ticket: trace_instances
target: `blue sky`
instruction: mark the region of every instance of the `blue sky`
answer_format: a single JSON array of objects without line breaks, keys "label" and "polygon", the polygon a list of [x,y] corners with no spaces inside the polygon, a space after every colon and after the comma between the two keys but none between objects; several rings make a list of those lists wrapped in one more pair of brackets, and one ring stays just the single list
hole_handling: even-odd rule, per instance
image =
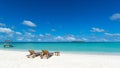
[{"label": "blue sky", "polygon": [[26,42],[30,41],[43,42],[65,41],[87,41],[91,42],[111,41],[116,41],[116,42],[120,41],[120,4],[120,0],[0,0],[0,40],[3,41],[7,39],[10,39],[17,42]]}]

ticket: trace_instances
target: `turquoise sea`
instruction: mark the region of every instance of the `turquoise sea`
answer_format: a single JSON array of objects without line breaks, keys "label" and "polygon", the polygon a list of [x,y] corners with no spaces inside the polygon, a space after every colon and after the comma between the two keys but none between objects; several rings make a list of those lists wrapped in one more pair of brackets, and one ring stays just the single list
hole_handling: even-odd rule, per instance
[{"label": "turquoise sea", "polygon": [[71,42],[65,43],[60,42],[58,43],[59,42],[51,43],[52,42],[48,43],[47,42],[45,43],[38,43],[28,42],[24,42],[20,43],[16,42],[17,43],[13,43],[13,46],[15,47],[11,48],[5,48],[3,47],[3,43],[0,43],[0,50],[15,50],[22,51],[26,51],[30,49],[35,49],[33,50],[39,51],[45,49],[49,50],[50,51],[54,51],[69,52],[85,52],[88,53],[86,52],[93,53],[95,52],[100,53],[120,53],[120,42],[92,42],[78,43]]}]

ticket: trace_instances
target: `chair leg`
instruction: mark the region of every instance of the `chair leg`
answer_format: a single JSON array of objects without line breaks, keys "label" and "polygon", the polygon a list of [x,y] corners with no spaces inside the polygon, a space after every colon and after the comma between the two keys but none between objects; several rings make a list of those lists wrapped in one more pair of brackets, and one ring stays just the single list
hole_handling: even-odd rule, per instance
[{"label": "chair leg", "polygon": [[43,59],[43,56],[41,54],[40,58]]},{"label": "chair leg", "polygon": [[47,55],[47,60],[49,57],[49,55]]},{"label": "chair leg", "polygon": [[36,57],[34,53],[32,56],[32,58],[35,58]]},{"label": "chair leg", "polygon": [[27,55],[27,58],[30,58],[30,55]]}]

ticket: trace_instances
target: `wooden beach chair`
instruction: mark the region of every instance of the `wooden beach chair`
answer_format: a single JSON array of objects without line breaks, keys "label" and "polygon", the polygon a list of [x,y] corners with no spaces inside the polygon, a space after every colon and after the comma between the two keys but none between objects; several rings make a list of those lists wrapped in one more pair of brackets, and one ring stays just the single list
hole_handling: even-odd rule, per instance
[{"label": "wooden beach chair", "polygon": [[55,54],[55,56],[60,56],[60,52],[54,52]]},{"label": "wooden beach chair", "polygon": [[30,54],[26,56],[29,58],[31,57],[34,58],[42,54],[42,52],[36,52],[33,50],[28,50]]},{"label": "wooden beach chair", "polygon": [[42,60],[44,56],[48,59],[49,58],[54,55],[52,54],[54,53],[51,53],[47,50],[42,50],[42,55],[40,55],[40,56]]}]

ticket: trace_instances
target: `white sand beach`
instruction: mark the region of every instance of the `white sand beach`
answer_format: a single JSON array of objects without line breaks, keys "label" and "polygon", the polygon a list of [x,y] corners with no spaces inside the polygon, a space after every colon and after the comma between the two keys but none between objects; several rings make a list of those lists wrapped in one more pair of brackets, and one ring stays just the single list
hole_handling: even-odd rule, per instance
[{"label": "white sand beach", "polygon": [[47,59],[40,59],[40,57],[37,57],[33,59],[31,58],[27,58],[26,55],[30,53],[26,52],[12,51],[8,51],[0,50],[0,68],[120,68],[120,55],[99,55],[91,54],[93,55],[87,54],[72,54],[68,53],[70,54],[63,53],[59,56],[52,56],[51,58]]}]

